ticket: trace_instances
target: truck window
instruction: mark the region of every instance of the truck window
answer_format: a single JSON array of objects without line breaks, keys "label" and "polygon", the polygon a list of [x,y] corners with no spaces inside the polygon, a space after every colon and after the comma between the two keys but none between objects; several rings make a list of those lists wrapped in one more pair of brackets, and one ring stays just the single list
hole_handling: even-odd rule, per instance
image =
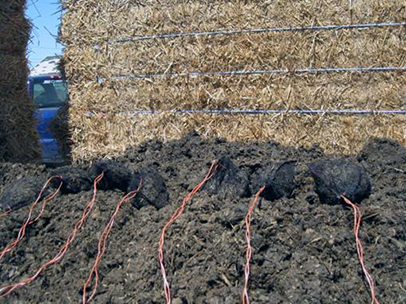
[{"label": "truck window", "polygon": [[67,90],[66,83],[62,80],[58,79],[54,80],[53,78],[48,80],[35,80],[33,84],[33,95],[35,104],[38,108],[57,107],[63,106],[67,101]]}]

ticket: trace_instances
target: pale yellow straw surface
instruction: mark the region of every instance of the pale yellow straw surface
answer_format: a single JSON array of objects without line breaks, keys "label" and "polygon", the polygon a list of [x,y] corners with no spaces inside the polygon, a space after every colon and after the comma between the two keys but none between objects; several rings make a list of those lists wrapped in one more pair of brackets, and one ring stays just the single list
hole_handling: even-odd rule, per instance
[{"label": "pale yellow straw surface", "polygon": [[[64,0],[63,4],[66,9],[61,30],[61,39],[66,44],[65,67],[70,86],[71,105],[69,122],[71,126],[73,143],[73,159],[78,160],[120,154],[127,148],[148,139],[173,140],[194,129],[207,138],[222,137],[232,141],[245,140],[276,140],[283,144],[296,146],[318,144],[329,152],[355,153],[371,136],[386,136],[406,144],[405,118],[400,115],[314,115],[276,114],[240,115],[194,114],[128,115],[124,113],[142,110],[169,111],[175,109],[347,109],[393,110],[406,108],[406,73],[355,73],[312,75],[270,75],[180,77],[170,77],[129,80],[112,80],[113,76],[244,70],[300,69],[309,67],[406,66],[406,28],[394,27],[354,30],[314,31],[183,38],[146,40],[112,44],[105,40],[142,35],[271,27],[386,22],[404,22],[406,18],[405,2],[398,0],[380,1],[355,1],[350,9],[348,0],[306,1],[146,1]],[[103,77],[103,84],[96,83],[96,77]],[[90,110],[94,116],[85,116]],[[97,42],[99,49],[93,48]]]}]

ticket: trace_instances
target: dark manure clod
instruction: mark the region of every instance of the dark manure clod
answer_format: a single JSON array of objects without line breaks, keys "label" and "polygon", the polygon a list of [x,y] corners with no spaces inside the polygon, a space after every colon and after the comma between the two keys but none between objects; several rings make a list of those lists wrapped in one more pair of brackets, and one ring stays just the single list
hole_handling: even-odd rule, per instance
[{"label": "dark manure clod", "polygon": [[212,194],[217,194],[221,200],[227,197],[249,197],[250,195],[249,180],[245,172],[241,171],[238,167],[233,164],[229,157],[223,157],[218,161],[218,165],[215,173],[213,177],[205,184],[204,189]]},{"label": "dark manure clod", "polygon": [[308,166],[315,182],[315,191],[318,195],[322,203],[333,204],[340,202],[342,194],[354,203],[358,203],[369,196],[371,192],[371,186],[370,181],[365,169],[350,159],[338,158],[340,159],[325,160],[309,164]]},{"label": "dark manure clod", "polygon": [[103,177],[99,184],[98,188],[102,190],[121,190],[122,192],[126,192],[129,186],[132,176],[131,170],[126,167],[122,164],[118,162],[109,160],[101,160],[94,163],[93,164],[90,169],[90,178],[93,180],[102,173],[104,173]]},{"label": "dark manure clod", "polygon": [[163,207],[168,204],[169,200],[169,196],[164,179],[156,170],[152,169],[145,170],[138,172],[133,175],[128,188],[128,192],[137,190],[142,180],[140,191],[134,199],[133,198],[132,204],[138,209],[147,205],[151,205],[159,209]]},{"label": "dark manure clod", "polygon": [[267,200],[271,201],[279,199],[283,197],[291,197],[296,186],[294,179],[296,174],[296,161],[286,161],[288,162],[279,163],[272,166],[268,166],[261,172],[256,180],[254,188],[259,188],[265,185],[265,190],[261,193],[261,197],[263,197]]},{"label": "dark manure clod", "polygon": [[62,167],[64,168],[59,168],[53,171],[52,174],[54,176],[61,176],[62,178],[55,179],[51,181],[51,185],[56,189],[59,185],[62,180],[62,185],[60,190],[62,194],[75,194],[79,193],[83,191],[87,191],[91,190],[92,186],[92,181],[90,177],[88,172],[82,169],[73,167]]},{"label": "dark manure clod", "polygon": [[393,165],[404,165],[406,162],[406,149],[401,144],[396,141],[390,139],[380,138],[373,138],[368,141],[357,156],[358,161],[370,163],[376,165],[392,166]]},{"label": "dark manure clod", "polygon": [[10,209],[14,211],[26,206],[30,205],[35,202],[43,186],[45,179],[36,177],[25,177],[15,181],[11,183],[4,189],[3,193],[0,197],[0,207],[4,213]]}]

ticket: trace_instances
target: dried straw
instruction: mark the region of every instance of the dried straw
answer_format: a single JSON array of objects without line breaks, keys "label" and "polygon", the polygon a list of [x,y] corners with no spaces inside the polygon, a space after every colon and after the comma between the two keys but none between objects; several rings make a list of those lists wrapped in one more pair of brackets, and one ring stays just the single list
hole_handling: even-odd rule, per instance
[{"label": "dried straw", "polygon": [[39,156],[39,150],[38,143],[34,127],[33,109],[33,105],[28,96],[26,86],[28,71],[26,56],[26,48],[30,33],[31,26],[24,14],[26,5],[25,0],[14,1],[10,0],[0,0],[0,68],[1,72],[0,81],[0,159],[24,161],[37,159]]},{"label": "dried straw", "polygon": [[[386,136],[406,143],[404,117],[391,115],[337,116],[297,116],[292,114],[260,115],[169,114],[129,116],[120,113],[142,110],[203,109],[398,109],[406,107],[406,75],[402,73],[348,73],[332,75],[218,76],[186,77],[169,77],[134,80],[113,80],[113,76],[127,76],[143,74],[266,69],[294,69],[312,67],[383,66],[406,66],[405,28],[401,27],[251,34],[242,34],[230,36],[207,36],[143,40],[120,43],[109,43],[111,39],[157,34],[270,27],[383,22],[403,22],[406,18],[404,2],[399,0],[379,1],[355,1],[350,8],[348,0],[306,1],[173,1],[127,1],[65,0],[61,2],[66,9],[61,30],[61,38],[66,44],[65,67],[70,86],[70,120],[73,143],[72,155],[76,160],[121,153],[128,147],[145,140],[155,138],[166,140],[178,138],[194,128],[207,138],[219,136],[232,140],[276,140],[289,145],[309,145],[317,143],[329,151],[346,152],[357,150],[370,136]],[[103,84],[97,84],[96,77],[104,77]],[[85,115],[90,111],[97,114],[91,117]]]}]

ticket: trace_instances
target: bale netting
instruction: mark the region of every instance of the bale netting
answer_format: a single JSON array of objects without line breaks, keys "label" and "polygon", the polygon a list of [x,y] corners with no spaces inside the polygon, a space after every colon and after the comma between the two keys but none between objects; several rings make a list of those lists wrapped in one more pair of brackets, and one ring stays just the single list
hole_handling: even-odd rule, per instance
[{"label": "bale netting", "polygon": [[[404,108],[406,93],[406,45],[404,37],[406,32],[406,14],[403,1],[293,1],[284,2],[246,1],[119,1],[79,1],[63,0],[65,11],[61,31],[61,39],[67,45],[64,57],[70,93],[71,104],[69,120],[72,132],[72,157],[77,160],[103,154],[119,154],[129,146],[147,139],[157,138],[167,140],[178,138],[195,128],[205,137],[220,136],[232,140],[276,140],[285,144],[304,145],[318,144],[329,151],[346,152],[359,149],[370,136],[385,136],[406,143],[403,115],[382,114],[385,110],[396,111]],[[193,113],[179,113],[179,110],[282,110],[279,114],[234,115]],[[293,109],[340,110],[362,110],[370,113],[361,116],[353,113],[305,115],[288,112]],[[344,68],[348,70],[324,72],[324,68]],[[389,67],[399,71],[374,70],[378,67]],[[142,110],[148,114],[137,115]]]},{"label": "bale netting", "polygon": [[34,107],[32,103],[29,99],[26,87],[28,73],[28,69],[26,55],[26,49],[30,33],[31,26],[25,15],[25,1],[2,0],[0,3],[0,68],[1,72],[0,81],[0,160],[19,161],[25,161],[34,160],[39,157],[39,149],[36,134],[34,127],[34,116],[33,118]]}]

